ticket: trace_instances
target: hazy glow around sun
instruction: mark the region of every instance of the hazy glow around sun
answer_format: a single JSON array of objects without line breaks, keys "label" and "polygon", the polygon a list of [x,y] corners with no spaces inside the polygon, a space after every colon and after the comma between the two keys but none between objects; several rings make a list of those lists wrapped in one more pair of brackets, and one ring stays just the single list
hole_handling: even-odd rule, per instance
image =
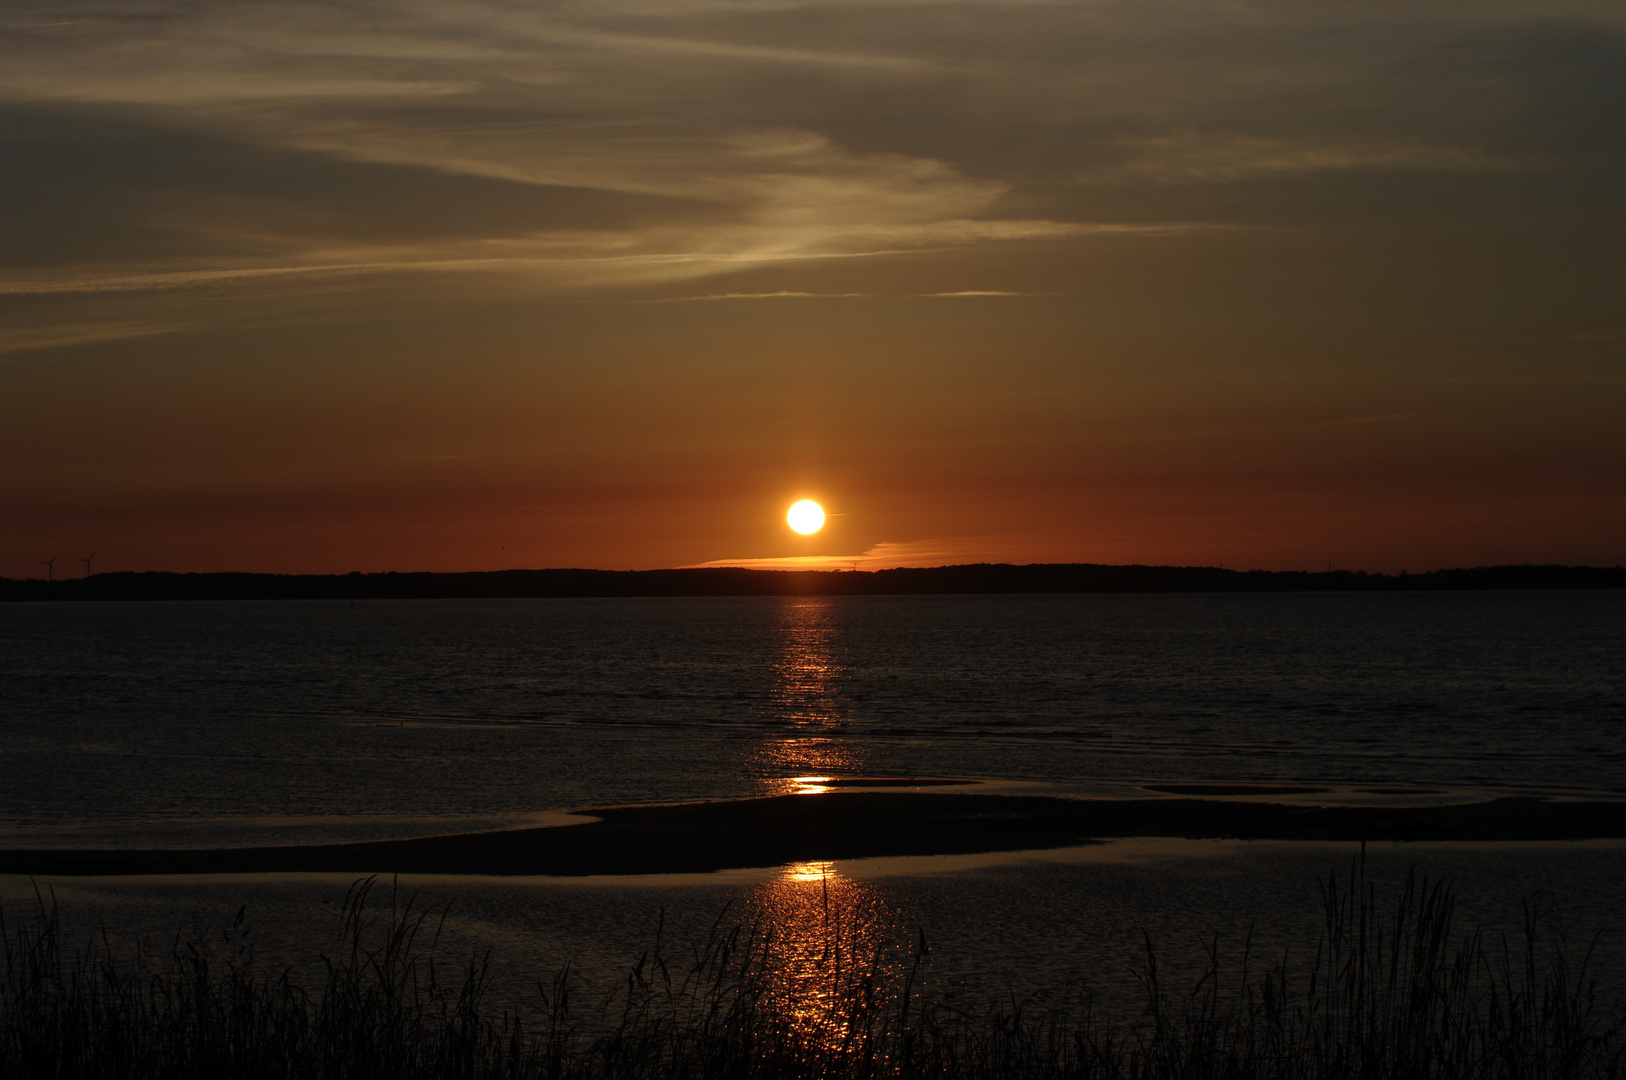
[{"label": "hazy glow around sun", "polygon": [[810,500],[802,500],[791,506],[787,515],[788,524],[796,532],[805,535],[815,533],[824,525],[825,513],[819,504]]}]

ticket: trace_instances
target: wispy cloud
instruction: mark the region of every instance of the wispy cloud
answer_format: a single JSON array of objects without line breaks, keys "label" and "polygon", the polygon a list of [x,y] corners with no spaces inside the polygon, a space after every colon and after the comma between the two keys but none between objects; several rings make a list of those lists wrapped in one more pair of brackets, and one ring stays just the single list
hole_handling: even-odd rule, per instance
[{"label": "wispy cloud", "polygon": [[60,324],[44,326],[7,328],[0,331],[0,354],[18,353],[155,336],[183,331],[196,326],[196,322],[164,324],[148,322],[119,322]]},{"label": "wispy cloud", "polygon": [[[1508,62],[1475,34],[1519,20],[1520,5],[1415,24],[1422,39],[1401,45],[1376,13],[988,2],[958,5],[954,20],[923,19],[914,0],[844,5],[835,21],[806,5],[772,2],[653,4],[639,0],[541,8],[482,0],[451,8],[418,0],[339,5],[162,3],[128,11],[85,0],[22,4],[15,9],[0,101],[117,117],[99,146],[162,162],[128,122],[135,118],[188,134],[172,168],[122,183],[116,157],[59,185],[63,221],[93,213],[109,220],[100,236],[144,235],[137,257],[53,256],[0,274],[0,290],[11,295],[137,291],[424,272],[501,274],[541,298],[585,298],[801,262],[955,253],[1001,244],[1194,237],[1270,217],[1271,203],[1159,205],[1149,190],[1367,170],[1481,172],[1531,168],[1556,162],[1464,59],[1430,95],[1406,96],[1413,50],[1450,49],[1483,65]],[[613,221],[538,219],[533,200],[505,189],[437,191],[428,176],[471,178],[508,188],[645,200]],[[441,239],[386,242],[361,231],[411,233],[426,206],[493,207],[498,193],[510,210],[467,215]],[[702,290],[685,300],[848,297],[875,290],[857,279],[819,288]],[[980,275],[940,297],[1034,295],[1042,291]],[[425,195],[368,216],[366,191],[399,192],[406,169]],[[1133,205],[1102,203],[1104,185],[1136,188]],[[1355,64],[1350,34],[1371,43],[1373,61]],[[72,125],[46,126],[34,139],[67,140]]]},{"label": "wispy cloud", "polygon": [[913,298],[1037,297],[1060,295],[1054,292],[1025,292],[1002,290],[969,290],[907,294],[889,294],[873,292],[818,292],[786,290],[759,292],[737,292],[661,298],[651,302],[664,303],[740,300],[807,299],[867,299],[897,295]]},{"label": "wispy cloud", "polygon": [[[1054,222],[975,222],[951,221],[907,226],[861,225],[785,231],[767,223],[701,231],[668,228],[613,234],[554,233],[515,239],[398,245],[361,251],[296,251],[284,262],[232,266],[172,267],[73,266],[57,269],[0,271],[0,296],[169,290],[243,284],[272,279],[312,279],[410,273],[488,273],[518,278],[541,295],[578,297],[595,288],[624,288],[734,273],[749,267],[812,261],[864,259],[950,249],[982,242],[1057,239],[1098,231],[1123,232],[1116,227]],[[722,300],[791,297],[853,297],[867,294],[778,290],[759,293],[735,292],[676,298],[680,300]],[[1019,295],[1008,291],[970,290],[920,295],[945,297]],[[1152,226],[1149,231],[1164,232],[1170,227]],[[732,241],[734,250],[716,250]]]},{"label": "wispy cloud", "polygon": [[[837,70],[840,78],[878,78],[888,87],[928,87],[951,72],[982,71],[958,48],[886,32],[860,37],[782,32],[770,20],[743,26],[729,17],[796,10],[772,5],[654,7],[636,4],[540,11],[499,3],[342,6],[157,4],[135,14],[73,1],[37,10],[72,13],[71,21],[21,17],[0,83],[0,97],[16,102],[109,108],[217,141],[176,165],[173,175],[142,174],[141,198],[97,207],[99,214],[123,213],[151,236],[138,266],[105,259],[51,260],[52,272],[12,270],[0,288],[12,294],[111,292],[422,271],[476,270],[508,274],[544,295],[578,295],[807,260],[869,258],[1101,235],[1171,236],[1213,227],[1213,222],[1084,220],[1077,214],[1011,214],[1002,203],[1016,187],[1000,165],[955,150],[862,148],[823,129],[847,114],[772,92],[741,94],[743,86],[787,86],[804,68]],[[232,155],[237,144],[260,148],[259,166],[278,169],[278,152],[531,185],[689,201],[613,228],[535,227],[521,218],[482,221],[483,235],[424,245],[336,251],[331,238],[300,233],[316,218],[342,229],[347,213],[320,205],[325,192],[365,183],[391,190],[388,175],[333,172],[318,183],[249,191],[252,172],[212,169],[206,154]],[[80,185],[113,184],[107,177],[80,173]],[[413,225],[410,208],[397,211],[404,231]],[[964,296],[1018,290],[949,290]]]},{"label": "wispy cloud", "polygon": [[851,292],[845,293],[823,293],[787,290],[751,293],[747,292],[721,293],[692,296],[660,298],[652,302],[667,303],[700,302],[738,300],[760,300],[794,298],[829,299],[866,298],[876,294]]},{"label": "wispy cloud", "polygon": [[1120,161],[1095,168],[1079,177],[1083,182],[1124,181],[1184,182],[1195,181],[1233,182],[1278,174],[1348,171],[1356,169],[1397,169],[1467,171],[1499,171],[1553,164],[1536,154],[1517,158],[1477,148],[1416,140],[1331,139],[1321,134],[1295,138],[1185,129],[1154,136],[1123,136],[1111,144],[1122,154]]},{"label": "wispy cloud", "polygon": [[956,298],[961,297],[1024,297],[1053,296],[1059,294],[1051,292],[1013,291],[1009,290],[961,290],[957,291],[941,292],[919,294],[924,297]]},{"label": "wispy cloud", "polygon": [[976,563],[1031,562],[1036,540],[1031,537],[965,537],[943,539],[880,542],[860,554],[726,559],[708,561],[685,568],[802,569],[809,570],[872,570]]}]

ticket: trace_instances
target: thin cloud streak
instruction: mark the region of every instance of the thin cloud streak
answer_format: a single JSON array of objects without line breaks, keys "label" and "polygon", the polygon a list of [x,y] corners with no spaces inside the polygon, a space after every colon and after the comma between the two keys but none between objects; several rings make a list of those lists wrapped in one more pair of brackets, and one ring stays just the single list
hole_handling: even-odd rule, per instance
[{"label": "thin cloud streak", "polygon": [[1022,555],[1043,546],[1044,539],[1029,537],[970,537],[909,541],[882,541],[860,554],[726,559],[709,561],[681,568],[733,568],[775,570],[874,570],[976,563],[1032,562]]},{"label": "thin cloud streak", "polygon": [[647,302],[660,303],[680,303],[737,300],[816,299],[935,298],[1019,297],[1044,297],[1060,295],[1054,292],[1025,292],[998,290],[968,290],[944,292],[893,294],[874,292],[827,293],[787,290],[766,292],[738,292],[679,297],[667,297]]},{"label": "thin cloud streak", "polygon": [[950,298],[973,297],[1034,297],[1055,296],[1061,294],[1054,292],[1043,292],[1000,290],[961,290],[957,291],[940,292],[917,294],[922,297]]},{"label": "thin cloud streak", "polygon": [[829,299],[870,298],[879,294],[850,292],[846,293],[821,293],[787,290],[781,290],[772,292],[750,293],[739,292],[680,297],[665,297],[649,302],[660,303],[678,303],[741,300],[760,300],[794,298]]},{"label": "thin cloud streak", "polygon": [[1124,137],[1116,142],[1128,160],[1078,176],[1078,183],[1091,184],[1142,181],[1173,183],[1193,181],[1227,183],[1273,175],[1375,169],[1397,169],[1487,172],[1553,167],[1556,162],[1546,155],[1528,155],[1521,159],[1474,148],[1422,142],[1375,142],[1272,138],[1233,133],[1184,130],[1161,135]]},{"label": "thin cloud streak", "polygon": [[[849,37],[775,39],[777,23],[762,22],[758,41],[705,5],[670,10],[638,4],[540,11],[479,2],[453,11],[417,2],[383,8],[365,3],[353,8],[159,5],[129,19],[93,5],[65,32],[28,34],[2,77],[12,99],[150,106],[186,124],[265,145],[517,181],[713,200],[736,211],[734,222],[586,234],[492,236],[489,242],[532,248],[501,263],[451,249],[339,260],[292,237],[288,262],[248,267],[192,266],[181,272],[108,271],[6,283],[8,293],[169,288],[197,281],[504,266],[523,276],[548,259],[620,260],[627,266],[683,266],[687,272],[825,258],[863,258],[1037,239],[1081,239],[1093,235],[1181,236],[1235,225],[1224,221],[1080,221],[1076,215],[1004,217],[994,211],[1014,187],[999,161],[956,153],[859,152],[805,122],[786,124],[774,94],[716,97],[715,80],[761,83],[761,70],[809,64],[885,69],[890,87],[927,89],[952,76],[1021,91],[1015,101],[1055,97],[1075,77],[1070,69],[1031,64],[1033,44],[1055,34],[1054,21],[1081,17],[1041,6],[965,5],[970,19],[1033,19],[1005,49],[966,66],[969,53],[952,37],[897,34],[886,11],[912,12],[910,5],[849,9],[881,31],[856,52]],[[1458,168],[1493,160],[1471,148],[1436,150],[1419,140],[1318,141],[1192,127],[1164,133],[1109,133],[1096,141],[1123,161],[1081,175],[1173,175],[1228,180],[1274,169],[1337,169],[1393,161]],[[1090,14],[1109,36],[1133,25],[1108,6]],[[616,288],[648,279],[641,273],[572,284]],[[741,5],[740,16],[796,9]],[[1058,129],[1044,144],[1077,141]],[[63,49],[89,59],[65,66]],[[668,87],[670,105],[649,95]],[[640,19],[632,33],[617,16]]]},{"label": "thin cloud streak", "polygon": [[20,353],[157,336],[196,328],[198,323],[194,322],[159,325],[136,323],[112,323],[100,325],[79,325],[12,328],[0,332],[0,354]]},{"label": "thin cloud streak", "polygon": [[[33,295],[171,290],[275,278],[317,278],[395,273],[556,271],[556,285],[573,293],[586,284],[612,286],[736,272],[744,267],[825,260],[857,260],[941,251],[982,241],[1053,240],[1095,232],[1114,233],[1132,232],[1164,235],[1181,227],[1159,226],[1137,229],[1054,222],[950,222],[934,227],[869,230],[874,233],[891,232],[890,240],[920,240],[918,245],[849,250],[654,251],[598,254],[581,250],[590,241],[567,235],[548,240],[495,242],[486,246],[541,248],[546,253],[448,258],[414,247],[404,250],[403,257],[240,267],[117,271],[98,273],[81,270],[54,273],[0,274],[0,295]],[[864,294],[823,294],[783,291],[766,294],[732,293],[680,299],[736,299],[757,296],[855,296]],[[1019,295],[1010,292],[970,290],[920,295],[945,296]],[[582,267],[600,267],[597,279],[580,277]],[[847,239],[875,239],[850,234]]]}]

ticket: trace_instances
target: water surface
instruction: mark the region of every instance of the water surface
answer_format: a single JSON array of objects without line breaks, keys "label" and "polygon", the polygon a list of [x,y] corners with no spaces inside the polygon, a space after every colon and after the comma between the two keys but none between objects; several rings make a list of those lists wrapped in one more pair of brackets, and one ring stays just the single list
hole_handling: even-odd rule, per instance
[{"label": "water surface", "polygon": [[541,812],[596,805],[737,797],[791,790],[793,776],[900,773],[1044,783],[1062,791],[1126,794],[1149,782],[1223,781],[1623,795],[1626,784],[1626,595],[1606,592],[1533,593],[740,598],[469,601],[63,604],[0,605],[5,784],[0,786],[0,829],[8,844],[210,843],[414,834],[526,822]]},{"label": "water surface", "polygon": [[[1425,800],[1516,793],[1626,797],[1626,594],[1538,593],[910,597],[0,605],[0,841],[7,846],[204,846],[420,835],[557,822],[559,811],[598,805],[744,797],[798,790],[808,777],[919,776],[981,779],[1001,790],[1130,795],[1197,782],[1330,788],[1294,798]],[[1232,949],[1253,929],[1257,949],[1314,948],[1316,878],[1350,863],[1350,845],[1126,843],[1050,855],[799,866],[672,880],[422,879],[403,882],[429,902],[453,901],[444,946],[453,953],[492,948],[502,968],[500,1000],[516,1006],[564,959],[603,988],[648,944],[663,911],[674,934],[698,936],[722,911],[769,921],[811,950],[828,945],[818,922],[832,886],[864,942],[932,940],[936,985],[983,1002],[1006,992],[1055,996],[1084,981],[1110,987],[1120,1007],[1132,1008],[1143,926],[1167,945],[1168,963],[1192,969],[1211,933]],[[1459,881],[1463,920],[1516,931],[1526,897],[1551,897],[1575,937],[1603,930],[1599,955],[1619,974],[1626,875],[1621,845],[1388,845],[1371,856],[1389,886],[1411,866]],[[273,957],[303,963],[332,944],[342,877],[49,881],[74,926],[168,939],[187,922],[214,927],[248,903]],[[0,898],[13,913],[33,903],[35,882],[0,878]]]}]

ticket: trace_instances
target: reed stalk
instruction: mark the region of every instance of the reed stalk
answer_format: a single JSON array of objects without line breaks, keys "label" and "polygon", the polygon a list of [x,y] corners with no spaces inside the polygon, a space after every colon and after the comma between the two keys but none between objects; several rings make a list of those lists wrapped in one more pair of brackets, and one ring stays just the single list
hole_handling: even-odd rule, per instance
[{"label": "reed stalk", "polygon": [[1544,937],[1557,922],[1544,900],[1527,900],[1519,937],[1454,934],[1452,888],[1409,873],[1397,897],[1382,902],[1360,863],[1319,883],[1323,924],[1306,964],[1256,962],[1249,939],[1234,959],[1210,938],[1200,974],[1189,987],[1167,987],[1151,936],[1143,936],[1142,1013],[1128,1023],[1107,1020],[1087,992],[1062,1009],[1021,1004],[973,1014],[936,999],[928,990],[929,950],[924,933],[902,953],[856,955],[852,937],[832,931],[811,984],[789,985],[772,926],[729,922],[726,908],[706,937],[677,949],[659,925],[652,946],[629,969],[598,1034],[584,1035],[573,1018],[573,972],[568,966],[539,984],[530,1020],[485,1005],[493,970],[489,953],[449,966],[438,952],[446,911],[364,878],[344,898],[338,947],[321,958],[319,986],[308,990],[289,972],[261,973],[242,911],[224,935],[177,935],[169,949],[117,950],[104,933],[70,952],[54,900],[17,923],[0,910],[6,967],[0,989],[0,1075],[12,1078],[210,1078],[545,1080],[980,1078],[1171,1080],[1455,1080],[1611,1080],[1622,1076],[1626,1006],[1597,1002],[1589,972],[1592,950]]}]

